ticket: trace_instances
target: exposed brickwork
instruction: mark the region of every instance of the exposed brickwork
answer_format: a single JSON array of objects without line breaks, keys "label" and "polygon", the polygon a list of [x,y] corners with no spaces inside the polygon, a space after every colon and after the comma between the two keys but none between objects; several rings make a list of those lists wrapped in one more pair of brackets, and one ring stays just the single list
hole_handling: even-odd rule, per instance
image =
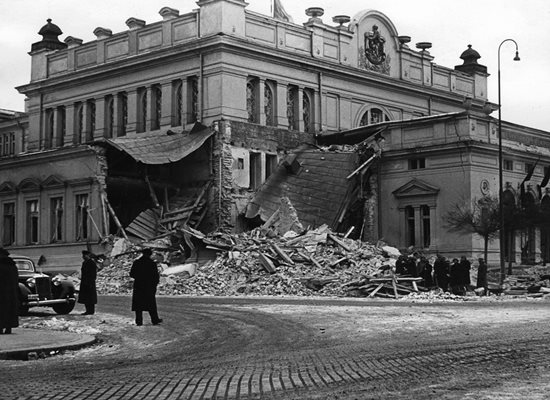
[{"label": "exposed brickwork", "polygon": [[214,124],[214,128],[217,132],[214,148],[213,166],[215,183],[212,192],[212,204],[219,229],[223,231],[233,231],[237,229],[237,217],[243,206],[254,193],[247,188],[238,187],[233,180],[232,176],[234,165],[230,145],[250,149],[281,154],[285,151],[293,149],[304,143],[314,143],[313,135],[299,132],[247,123],[232,121],[219,121]]}]

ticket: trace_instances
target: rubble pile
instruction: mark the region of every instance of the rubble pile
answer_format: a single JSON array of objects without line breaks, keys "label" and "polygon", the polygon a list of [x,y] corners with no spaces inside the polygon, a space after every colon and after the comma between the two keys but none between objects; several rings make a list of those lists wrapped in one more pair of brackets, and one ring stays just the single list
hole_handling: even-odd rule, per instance
[{"label": "rubble pile", "polygon": [[[325,225],[317,229],[298,234],[291,231],[282,236],[258,228],[238,235],[217,233],[206,236],[190,228],[183,232],[199,241],[207,248],[218,252],[217,258],[202,265],[188,262],[192,256],[187,259],[187,264],[176,264],[183,254],[181,243],[174,246],[174,236],[159,242],[135,244],[127,243],[121,248],[115,244],[111,255],[98,275],[97,283],[98,291],[103,294],[131,293],[132,283],[128,275],[133,261],[139,256],[139,250],[145,246],[153,248],[162,270],[157,293],[167,295],[287,295],[305,296],[312,295],[335,296],[365,296],[370,293],[363,290],[371,279],[386,277],[391,280],[394,264],[399,253],[395,248],[345,238],[334,233]],[[384,296],[387,292],[380,289],[378,295]],[[179,239],[184,236],[179,232]]]},{"label": "rubble pile", "polygon": [[521,271],[520,273],[509,276],[504,280],[503,293],[507,295],[535,297],[542,297],[550,295],[550,267],[542,266],[533,266]]}]

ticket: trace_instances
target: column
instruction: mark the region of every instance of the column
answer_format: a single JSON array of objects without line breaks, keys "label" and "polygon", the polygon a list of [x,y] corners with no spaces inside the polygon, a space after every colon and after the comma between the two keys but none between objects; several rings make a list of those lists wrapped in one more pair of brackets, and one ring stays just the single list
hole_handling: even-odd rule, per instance
[{"label": "column", "polygon": [[421,209],[419,206],[415,206],[414,209],[415,234],[415,238],[414,245],[416,247],[421,247],[422,236],[422,220]]},{"label": "column", "polygon": [[276,100],[277,103],[275,119],[276,126],[279,128],[286,129],[288,128],[287,105],[287,83],[277,83],[277,87]]},{"label": "column", "polygon": [[429,206],[430,214],[430,248],[434,248],[434,246],[438,246],[440,244],[436,242],[436,238],[439,237],[439,232],[435,231],[437,230],[436,217],[436,207],[434,206]]},{"label": "column", "polygon": [[105,133],[105,103],[105,97],[99,97],[95,99],[96,107],[95,132],[94,130],[94,140],[97,139],[103,138]]},{"label": "column", "polygon": [[182,109],[180,110],[176,110],[176,112],[181,112],[181,118],[182,126],[185,127],[187,123],[189,116],[189,106],[188,106],[191,100],[190,98],[189,87],[188,83],[187,78],[182,78],[181,82],[182,102]]},{"label": "column", "polygon": [[138,113],[139,103],[138,105],[139,100],[138,96],[137,89],[136,89],[127,92],[128,119],[127,134],[131,133],[135,133],[137,129],[137,125]]},{"label": "column", "polygon": [[258,121],[260,125],[264,126],[266,125],[265,104],[265,98],[264,94],[265,88],[265,79],[259,79],[258,84],[258,102],[257,102],[259,110],[259,121]]},{"label": "column", "polygon": [[120,94],[117,94],[113,95],[113,124],[111,133],[111,137],[116,138],[114,137],[118,137],[120,132],[121,132],[121,103]]},{"label": "column", "polygon": [[172,118],[175,113],[175,109],[173,107],[174,102],[173,101],[174,97],[173,88],[172,82],[166,82],[161,84],[162,98],[161,110],[160,127],[163,128],[172,126]]},{"label": "column", "polygon": [[66,106],[65,110],[66,126],[66,135],[65,139],[64,146],[70,146],[76,144],[75,131],[76,131],[75,126],[75,108],[74,103]]}]

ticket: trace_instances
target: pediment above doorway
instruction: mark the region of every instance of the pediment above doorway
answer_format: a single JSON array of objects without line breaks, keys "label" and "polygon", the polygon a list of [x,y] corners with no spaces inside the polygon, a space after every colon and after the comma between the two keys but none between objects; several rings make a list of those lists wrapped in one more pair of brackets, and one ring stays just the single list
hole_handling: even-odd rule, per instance
[{"label": "pediment above doorway", "polygon": [[439,188],[419,179],[412,179],[412,180],[393,191],[393,195],[398,198],[417,197],[432,197],[437,196],[441,188]]}]

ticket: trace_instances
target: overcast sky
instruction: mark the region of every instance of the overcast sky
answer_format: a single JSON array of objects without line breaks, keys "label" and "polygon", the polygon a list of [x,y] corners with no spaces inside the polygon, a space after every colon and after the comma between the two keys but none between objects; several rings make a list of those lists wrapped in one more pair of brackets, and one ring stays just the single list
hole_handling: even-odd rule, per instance
[{"label": "overcast sky", "polygon": [[[322,7],[325,11],[323,22],[333,25],[332,16],[344,14],[352,17],[364,9],[376,9],[391,19],[399,34],[412,36],[411,46],[420,41],[432,42],[431,54],[437,64],[451,68],[462,63],[459,57],[469,44],[482,55],[479,63],[489,67],[489,100],[498,103],[497,66],[498,46],[505,39],[511,38],[518,42],[521,62],[512,61],[516,51],[512,42],[506,42],[501,49],[501,91],[503,120],[550,131],[550,46],[546,42],[550,37],[550,0],[465,0],[459,1],[437,0],[281,0],[287,12],[300,24],[306,21],[305,9],[309,7]],[[95,0],[91,1],[47,0],[0,0],[2,19],[0,26],[0,89],[1,97],[0,108],[20,111],[24,110],[24,98],[14,87],[30,82],[30,46],[42,38],[37,33],[49,17],[63,32],[59,40],[72,36],[88,41],[94,40],[93,30],[99,26],[111,29],[115,33],[127,30],[125,22],[130,17],[142,19],[149,23],[161,20],[158,11],[165,6],[177,9],[183,14],[197,8],[196,1],[188,0]],[[271,14],[271,0],[248,0],[248,9],[267,15]]]}]

